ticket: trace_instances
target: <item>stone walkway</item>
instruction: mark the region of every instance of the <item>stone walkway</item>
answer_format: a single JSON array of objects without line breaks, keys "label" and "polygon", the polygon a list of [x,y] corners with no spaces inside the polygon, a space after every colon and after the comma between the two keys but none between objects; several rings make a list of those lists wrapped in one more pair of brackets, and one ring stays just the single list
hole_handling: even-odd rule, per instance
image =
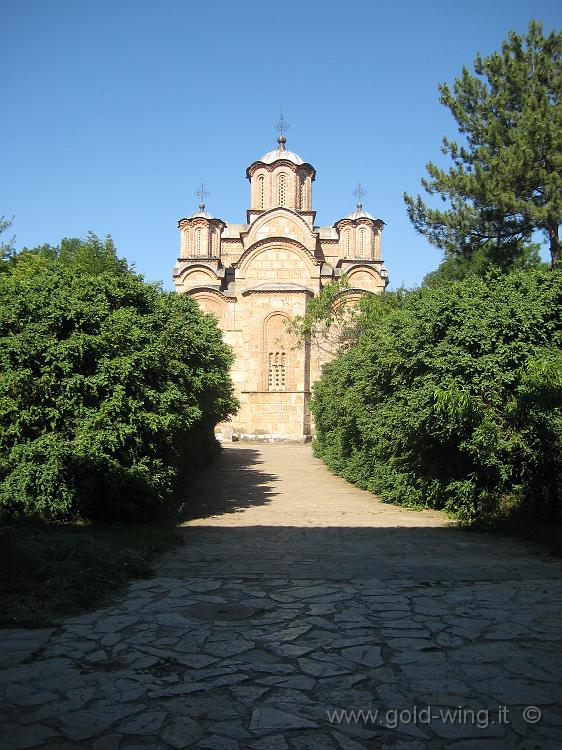
[{"label": "stone walkway", "polygon": [[133,582],[123,596],[107,608],[66,619],[58,628],[41,631],[4,631],[0,653],[1,749],[126,750],[193,747],[214,750],[357,750],[373,748],[483,750],[558,750],[562,745],[562,656],[561,649],[562,561],[544,559],[517,542],[451,528],[440,513],[411,511],[386,505],[328,473],[307,446],[228,446],[219,461],[202,476],[193,492],[200,500],[185,528],[186,546],[160,559],[153,579]]}]

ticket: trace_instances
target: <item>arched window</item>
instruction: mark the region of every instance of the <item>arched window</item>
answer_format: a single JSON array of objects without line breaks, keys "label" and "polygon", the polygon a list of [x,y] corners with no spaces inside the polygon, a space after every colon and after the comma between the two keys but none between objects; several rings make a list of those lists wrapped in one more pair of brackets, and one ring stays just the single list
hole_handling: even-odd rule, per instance
[{"label": "arched window", "polygon": [[351,234],[350,230],[347,230],[345,234],[345,253],[346,257],[350,257],[351,251]]},{"label": "arched window", "polygon": [[285,390],[286,380],[286,353],[282,351],[277,351],[273,352],[269,352],[268,361],[268,390],[273,391],[280,391]]},{"label": "arched window", "polygon": [[359,254],[361,258],[365,258],[365,231],[364,229],[360,229],[359,234],[359,250],[360,250]]},{"label": "arched window", "polygon": [[202,252],[202,232],[201,228],[197,228],[195,231],[195,253],[197,256],[201,256]]},{"label": "arched window", "polygon": [[265,179],[263,175],[258,177],[258,207],[262,209],[265,207]]},{"label": "arched window", "polygon": [[307,195],[306,176],[304,173],[300,178],[300,206],[301,210],[307,210]]},{"label": "arched window", "polygon": [[278,187],[278,206],[286,206],[286,177],[284,173],[279,176]]}]

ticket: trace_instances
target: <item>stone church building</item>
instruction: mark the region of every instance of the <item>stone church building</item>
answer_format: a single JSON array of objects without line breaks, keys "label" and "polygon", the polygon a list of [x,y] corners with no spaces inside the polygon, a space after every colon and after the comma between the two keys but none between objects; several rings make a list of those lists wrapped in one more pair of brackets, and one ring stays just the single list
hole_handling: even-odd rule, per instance
[{"label": "stone church building", "polygon": [[308,407],[313,383],[320,375],[323,354],[313,346],[297,348],[286,330],[286,321],[304,313],[308,300],[318,294],[325,284],[345,274],[350,285],[345,294],[354,297],[366,292],[382,292],[389,281],[381,255],[381,238],[384,222],[367,213],[359,202],[355,211],[327,226],[316,226],[313,205],[313,185],[316,175],[314,167],[286,148],[286,138],[281,134],[276,148],[252,163],[245,172],[250,184],[250,204],[245,223],[228,223],[208,213],[202,201],[196,213],[179,221],[180,253],[173,275],[177,292],[191,294],[205,311],[214,314],[237,358],[231,373],[241,408],[230,422],[220,426],[223,439],[306,440],[311,436],[311,419]]}]

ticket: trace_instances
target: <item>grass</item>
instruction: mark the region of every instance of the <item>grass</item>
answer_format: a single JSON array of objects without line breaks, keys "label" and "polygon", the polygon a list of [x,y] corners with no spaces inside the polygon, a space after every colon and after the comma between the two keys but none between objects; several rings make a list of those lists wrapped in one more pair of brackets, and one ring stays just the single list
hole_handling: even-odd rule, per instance
[{"label": "grass", "polygon": [[0,627],[42,627],[52,624],[65,615],[76,613],[101,605],[133,578],[146,577],[151,573],[151,562],[157,555],[182,543],[181,533],[172,524],[154,524],[97,526],[70,524],[19,523],[0,527]]}]

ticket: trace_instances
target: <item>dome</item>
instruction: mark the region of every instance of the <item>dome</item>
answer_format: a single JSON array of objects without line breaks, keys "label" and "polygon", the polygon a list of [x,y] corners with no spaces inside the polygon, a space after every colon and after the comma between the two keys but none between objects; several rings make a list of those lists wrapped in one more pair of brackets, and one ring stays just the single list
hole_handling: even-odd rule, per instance
[{"label": "dome", "polygon": [[344,218],[352,220],[356,220],[361,218],[365,218],[375,220],[373,216],[364,210],[362,204],[358,202],[356,210]]},{"label": "dome", "polygon": [[214,219],[214,216],[209,213],[205,211],[205,205],[206,204],[203,203],[199,204],[199,210],[191,216],[189,218],[193,219],[196,218],[201,217],[210,220],[210,219]]},{"label": "dome", "polygon": [[304,162],[302,158],[294,152],[287,150],[276,149],[268,152],[259,159],[259,161],[268,164],[272,163],[279,160],[286,160],[298,165],[302,165]]},{"label": "dome", "polygon": [[282,135],[278,139],[279,148],[268,152],[261,157],[258,161],[262,162],[266,164],[271,164],[279,160],[286,160],[298,165],[304,164],[303,159],[298,155],[292,151],[286,150],[285,146],[286,138]]}]

